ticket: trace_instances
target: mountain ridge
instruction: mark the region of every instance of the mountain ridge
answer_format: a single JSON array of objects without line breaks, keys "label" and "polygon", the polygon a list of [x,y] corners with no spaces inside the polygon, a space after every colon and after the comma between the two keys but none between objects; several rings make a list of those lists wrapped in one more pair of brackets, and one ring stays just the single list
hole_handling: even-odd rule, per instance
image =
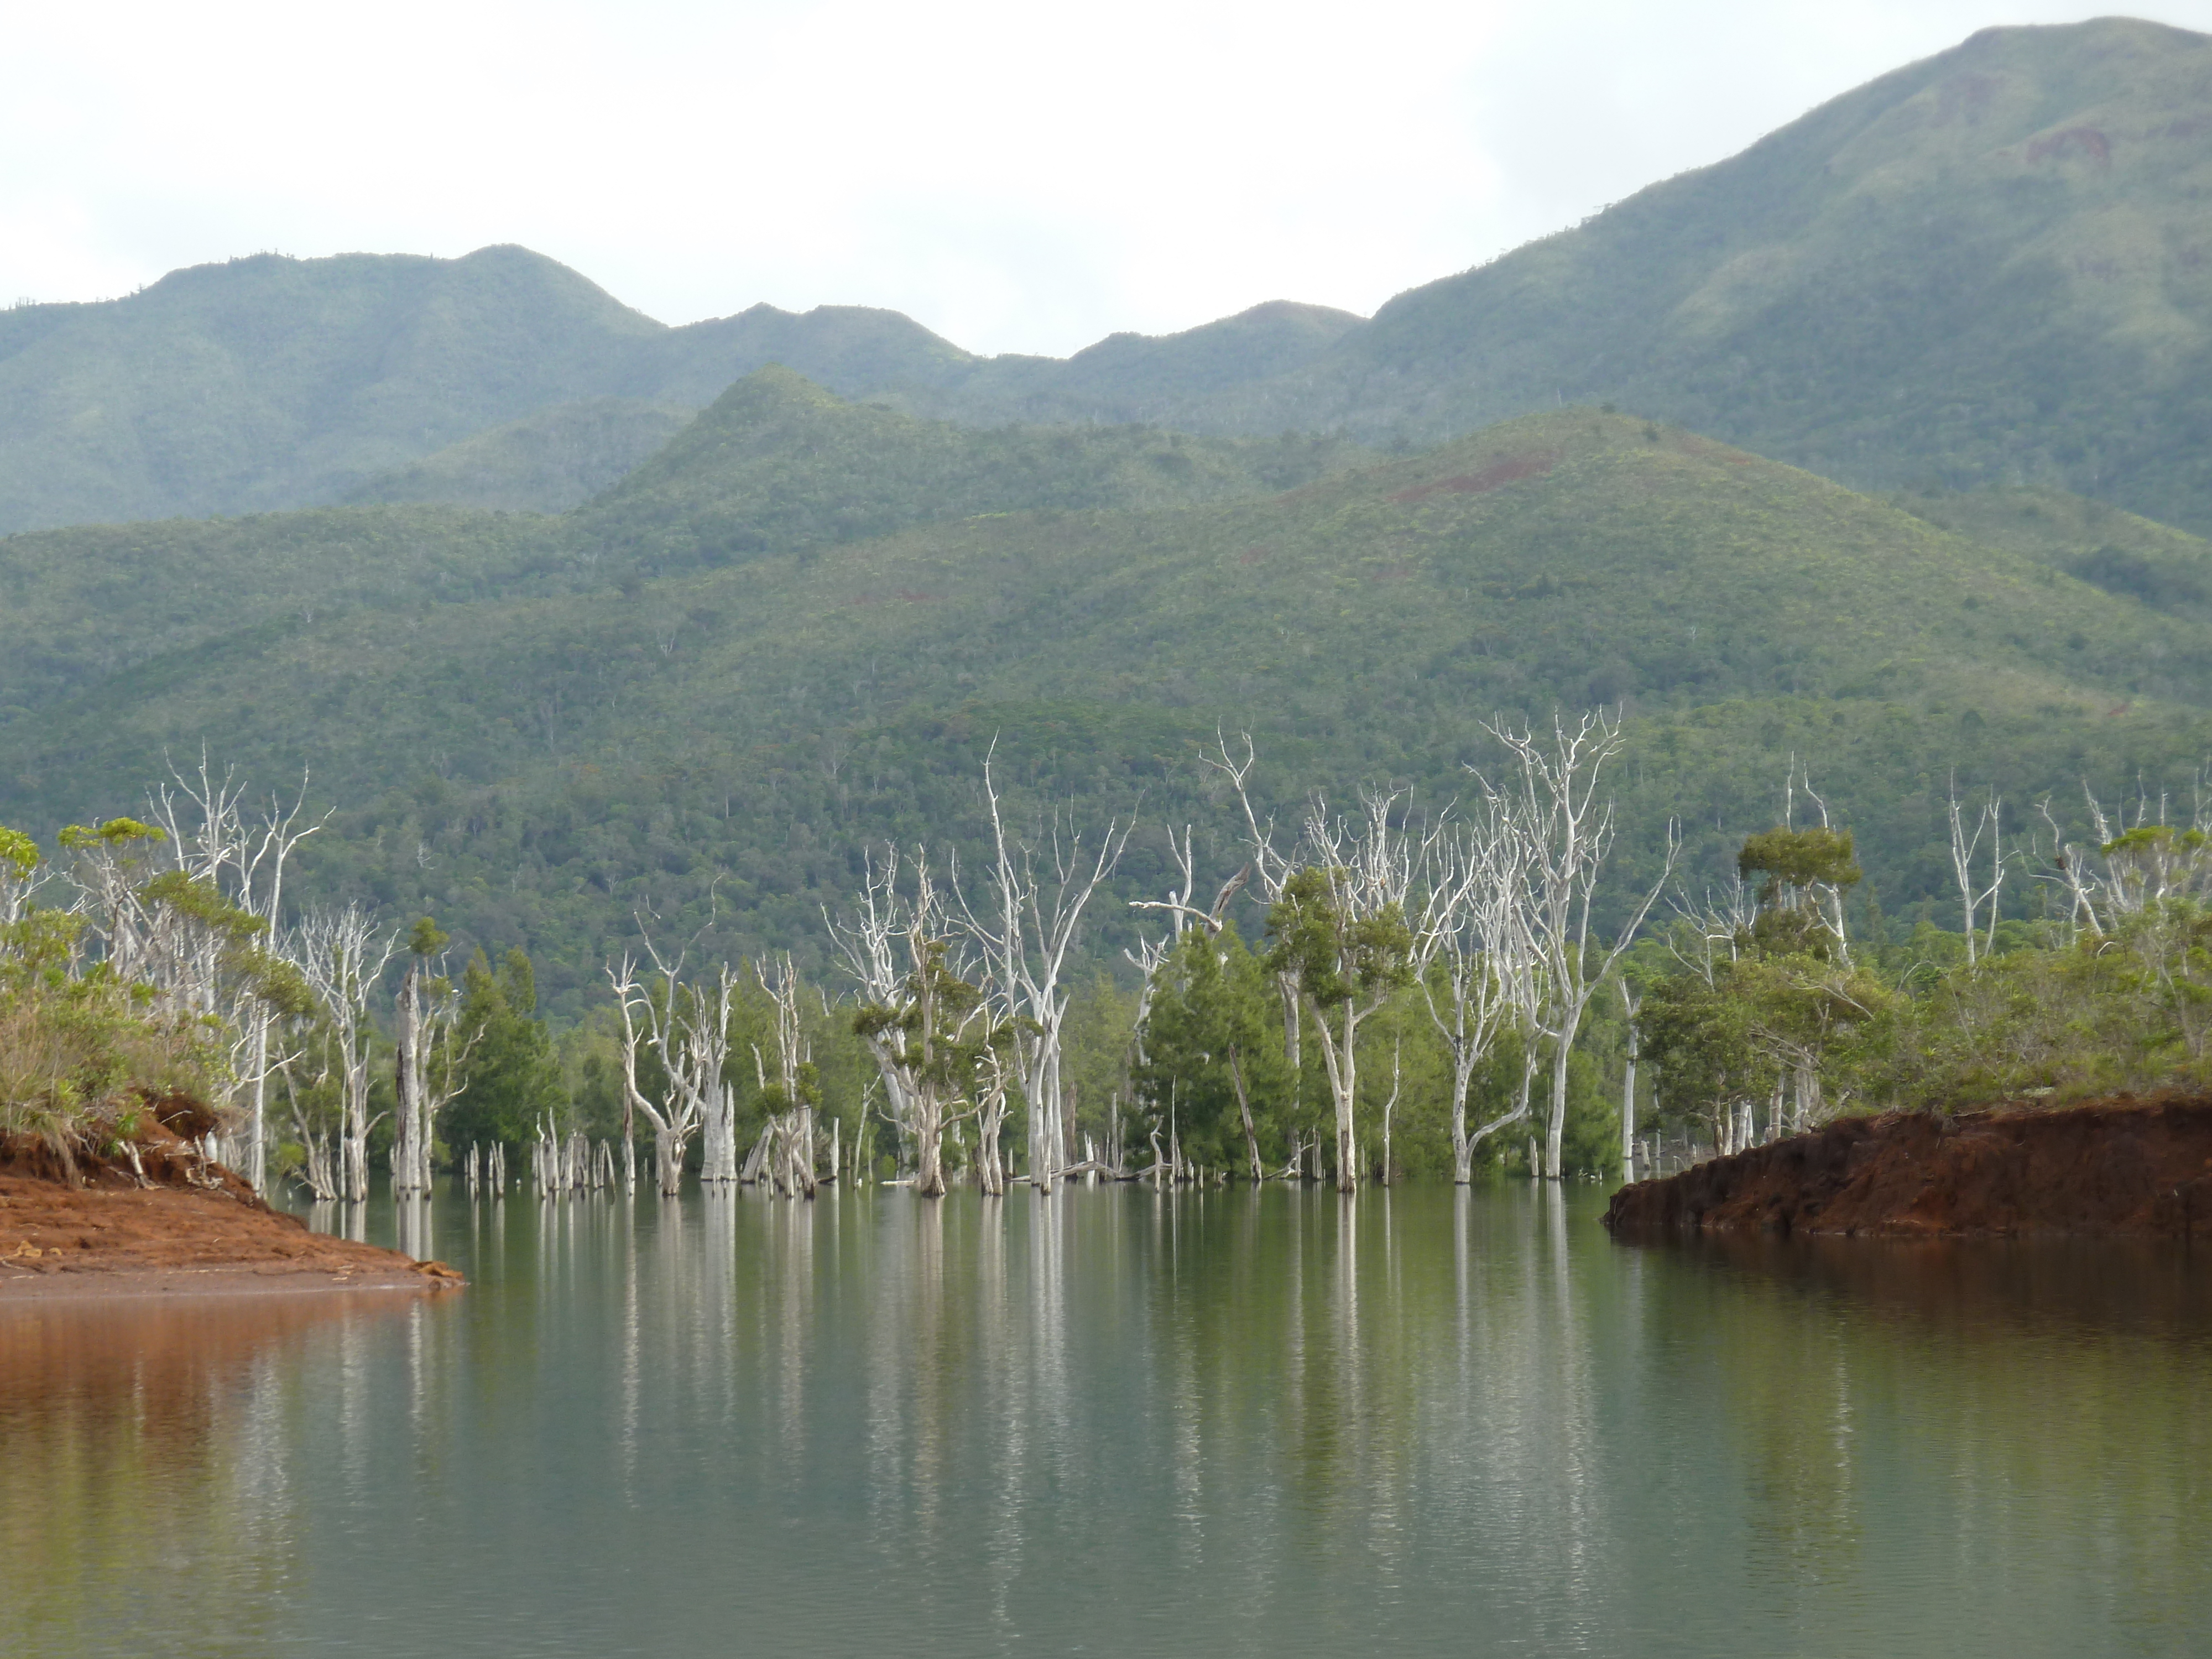
[{"label": "mountain ridge", "polygon": [[1723,161],[1652,185],[1579,224],[1393,298],[1370,319],[1281,300],[1169,336],[1111,335],[1068,358],[977,357],[897,313],[842,306],[793,314],[764,305],[672,330],[624,307],[577,274],[519,247],[490,247],[452,261],[370,254],[300,262],[268,255],[173,273],[126,301],[0,313],[0,528],[276,509],[446,484],[457,496],[556,509],[635,452],[622,437],[551,478],[519,440],[501,471],[484,459],[498,443],[392,482],[433,454],[503,427],[602,398],[702,410],[744,374],[777,362],[842,395],[960,423],[1149,424],[1224,436],[1326,431],[1381,447],[1415,448],[1559,403],[1613,403],[1869,489],[2026,483],[2100,497],[2187,528],[2212,525],[2212,36],[2111,17],[2079,24],[1990,29],[1830,100]]}]

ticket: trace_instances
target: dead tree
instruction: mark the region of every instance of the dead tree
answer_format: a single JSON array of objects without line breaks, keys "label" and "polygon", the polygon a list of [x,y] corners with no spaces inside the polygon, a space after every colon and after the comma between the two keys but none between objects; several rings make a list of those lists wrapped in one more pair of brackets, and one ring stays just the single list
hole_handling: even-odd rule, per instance
[{"label": "dead tree", "polygon": [[1636,1021],[1641,1002],[1625,976],[1615,982],[1623,1004],[1626,1034],[1626,1051],[1621,1109],[1621,1141],[1622,1179],[1626,1184],[1636,1181],[1635,1100],[1640,1039]]},{"label": "dead tree", "polygon": [[[309,823],[303,820],[307,775],[303,772],[299,793],[289,808],[272,795],[248,823],[242,791],[228,773],[215,778],[204,751],[195,778],[170,769],[174,787],[162,786],[155,798],[155,816],[166,830],[177,867],[193,879],[204,881],[259,925],[261,951],[272,951],[283,923],[283,879],[288,860],[301,842],[323,828],[330,815]],[[258,1193],[265,1189],[269,1083],[289,1057],[271,1052],[270,1040],[283,1012],[265,975],[233,975],[240,989],[227,1013],[234,1038],[232,1072],[243,1115],[241,1173]]]},{"label": "dead tree", "polygon": [[778,963],[772,958],[757,959],[753,965],[756,977],[770,1000],[775,1020],[776,1079],[772,1092],[758,1048],[753,1049],[761,1095],[769,1106],[769,1121],[763,1133],[775,1138],[774,1146],[781,1158],[773,1163],[778,1188],[790,1195],[812,1198],[817,1191],[816,1150],[817,1134],[810,1054],[799,1018],[799,977],[787,952]]},{"label": "dead tree", "polygon": [[922,850],[911,858],[910,890],[900,890],[900,855],[887,848],[879,864],[872,856],[866,864],[864,890],[851,918],[830,921],[833,941],[858,987],[860,1005],[854,1016],[854,1030],[866,1041],[884,1086],[887,1114],[912,1148],[915,1192],[937,1197],[945,1192],[944,1143],[951,1115],[963,1098],[970,1055],[966,1041],[982,1009],[983,994],[965,977],[945,909]]},{"label": "dead tree", "polygon": [[[1976,817],[1971,834],[1966,828],[1966,815],[1958,797],[1954,775],[1947,805],[1952,861],[1961,894],[1967,966],[1971,969],[1994,942],[2006,862],[2002,826],[2002,799],[1992,793]],[[1990,837],[1990,878],[1987,888],[1981,887],[1972,866],[1982,837],[1986,832]],[[1978,919],[1987,908],[1986,939],[1978,946]]]},{"label": "dead tree", "polygon": [[436,1117],[461,1090],[465,1060],[482,1031],[461,1035],[456,1029],[458,1000],[447,977],[426,971],[448,939],[428,917],[420,919],[410,939],[410,960],[398,994],[396,1010],[394,1137],[390,1158],[394,1195],[428,1194],[431,1188]]},{"label": "dead tree", "polygon": [[1417,872],[1427,860],[1442,830],[1416,832],[1392,823],[1396,796],[1377,793],[1367,796],[1361,822],[1332,817],[1319,799],[1309,815],[1297,865],[1281,884],[1282,896],[1271,909],[1271,927],[1278,941],[1269,960],[1277,971],[1291,973],[1320,1043],[1334,1106],[1335,1168],[1339,1191],[1356,1190],[1358,1171],[1355,1133],[1358,1036],[1361,1025],[1422,973],[1436,945],[1439,921],[1436,902],[1414,902]]},{"label": "dead tree", "polygon": [[[723,1073],[727,1057],[729,1012],[735,977],[725,963],[711,988],[682,979],[682,954],[671,962],[647,942],[651,974],[629,953],[605,970],[616,994],[622,1030],[620,1049],[626,1110],[641,1113],[653,1127],[657,1190],[670,1197],[680,1192],[684,1164],[692,1137],[706,1126],[715,1125],[712,1168],[702,1178],[714,1182],[736,1181],[734,1127]],[[650,1045],[669,1080],[668,1099],[658,1105],[641,1091],[636,1078],[640,1045]]]},{"label": "dead tree", "polygon": [[[1273,818],[1262,823],[1249,796],[1249,781],[1256,765],[1256,750],[1249,733],[1240,738],[1246,752],[1241,759],[1231,755],[1224,738],[1218,736],[1216,753],[1200,757],[1203,763],[1221,775],[1235,792],[1245,824],[1245,842],[1250,855],[1243,871],[1225,889],[1216,907],[1222,909],[1248,878],[1256,883],[1257,897],[1270,911],[1282,900],[1285,885],[1295,869],[1294,862],[1274,848]],[[1285,1060],[1293,1087],[1292,1117],[1295,1122],[1303,1116],[1303,1009],[1296,975],[1279,967],[1273,975],[1282,1015]],[[1183,848],[1187,894],[1192,886],[1188,833]]]},{"label": "dead tree", "polygon": [[373,1024],[370,999],[397,946],[393,935],[379,935],[368,915],[356,905],[334,914],[312,914],[303,920],[295,936],[295,963],[321,1009],[335,1058],[340,1110],[338,1194],[350,1202],[366,1201],[368,1188],[367,1139],[375,1121],[368,1112]]},{"label": "dead tree", "polygon": [[1672,874],[1679,853],[1679,836],[1671,823],[1661,877],[1633,906],[1609,946],[1592,939],[1592,914],[1595,893],[1615,836],[1611,802],[1599,800],[1597,787],[1604,765],[1621,747],[1619,721],[1600,710],[1583,714],[1571,729],[1559,717],[1548,738],[1497,722],[1486,726],[1508,750],[1515,763],[1500,787],[1483,786],[1512,829],[1522,871],[1521,927],[1529,942],[1544,990],[1542,1034],[1551,1045],[1552,1080],[1540,1172],[1549,1180],[1561,1177],[1570,1055],[1590,998],[1613,972]]},{"label": "dead tree", "polygon": [[1420,975],[1421,989],[1434,1026],[1445,1044],[1452,1066],[1450,1130],[1455,1183],[1471,1182],[1473,1158],[1484,1139],[1526,1115],[1527,1075],[1513,1110],[1470,1131],[1467,1112],[1474,1076],[1492,1051],[1505,1024],[1529,1006],[1534,964],[1522,922],[1521,842],[1493,799],[1472,819],[1452,828],[1436,845],[1431,891],[1437,896],[1434,967]]},{"label": "dead tree", "polygon": [[1003,1028],[1027,1109],[1031,1182],[1041,1194],[1054,1192],[1067,1142],[1061,1069],[1063,1029],[1070,999],[1060,983],[1088,902],[1117,866],[1132,828],[1112,820],[1094,851],[1086,852],[1082,834],[1054,816],[1038,848],[1010,836],[988,759],[982,776],[994,836],[994,862],[988,880],[988,898],[980,912],[961,894],[963,920],[983,960],[989,995],[997,1006],[991,1024]]}]

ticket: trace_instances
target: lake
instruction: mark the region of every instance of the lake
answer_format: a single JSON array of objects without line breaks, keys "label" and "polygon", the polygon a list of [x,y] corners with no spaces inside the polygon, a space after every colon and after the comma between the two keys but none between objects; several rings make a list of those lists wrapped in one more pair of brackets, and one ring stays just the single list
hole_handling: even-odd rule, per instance
[{"label": "lake", "polygon": [[[343,1295],[0,1306],[0,1653],[14,1656],[1202,1655],[2079,1656],[2212,1652],[2212,1263],[2179,1247],[1863,1243],[1626,1247],[1599,1227],[1600,1193],[1513,1186],[1364,1192],[1074,1190],[1045,1200],[828,1190],[813,1204],[723,1196],[434,1200],[429,1247],[475,1283],[431,1301]],[[390,1201],[368,1206],[359,1224],[389,1243]]]}]

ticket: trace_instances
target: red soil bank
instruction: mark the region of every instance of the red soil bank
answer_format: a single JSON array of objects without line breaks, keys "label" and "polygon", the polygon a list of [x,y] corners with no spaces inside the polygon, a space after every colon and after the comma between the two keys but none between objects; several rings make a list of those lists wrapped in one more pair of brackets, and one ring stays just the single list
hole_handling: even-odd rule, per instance
[{"label": "red soil bank", "polygon": [[1754,1230],[1782,1234],[2212,1236],[2212,1099],[2124,1099],[2057,1110],[1980,1113],[1949,1118],[1917,1113],[1840,1120],[1812,1132],[1621,1189],[1613,1199],[1604,1224],[1619,1236],[1647,1237],[1681,1231]]},{"label": "red soil bank", "polygon": [[40,1142],[0,1144],[0,1299],[83,1294],[435,1286],[462,1282],[453,1268],[369,1245],[313,1232],[295,1218],[272,1210],[230,1170],[199,1160],[186,1141],[150,1116],[132,1139],[139,1159],[76,1157],[64,1165]]}]

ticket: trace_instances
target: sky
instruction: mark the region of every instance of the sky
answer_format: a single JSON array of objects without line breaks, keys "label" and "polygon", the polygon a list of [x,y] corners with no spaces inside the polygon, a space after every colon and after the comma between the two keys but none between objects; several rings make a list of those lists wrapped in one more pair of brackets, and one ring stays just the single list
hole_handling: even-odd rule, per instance
[{"label": "sky", "polygon": [[[1366,0],[1358,7],[1285,0],[1121,0],[1109,7],[992,0],[380,0],[382,3],[0,0],[9,96],[0,101],[0,302],[112,298],[180,266],[253,252],[403,252],[450,256],[514,241],[562,260],[647,314],[676,324],[770,304],[867,304],[902,310],[970,350],[1066,354],[1116,330],[1166,333],[1280,297],[1370,313],[1389,296],[1575,222],[1650,181],[1723,158],[1823,100],[1991,25],[2075,21],[2098,9],[2036,0]],[[2212,32],[2212,0],[2173,0],[2133,14]]]}]

